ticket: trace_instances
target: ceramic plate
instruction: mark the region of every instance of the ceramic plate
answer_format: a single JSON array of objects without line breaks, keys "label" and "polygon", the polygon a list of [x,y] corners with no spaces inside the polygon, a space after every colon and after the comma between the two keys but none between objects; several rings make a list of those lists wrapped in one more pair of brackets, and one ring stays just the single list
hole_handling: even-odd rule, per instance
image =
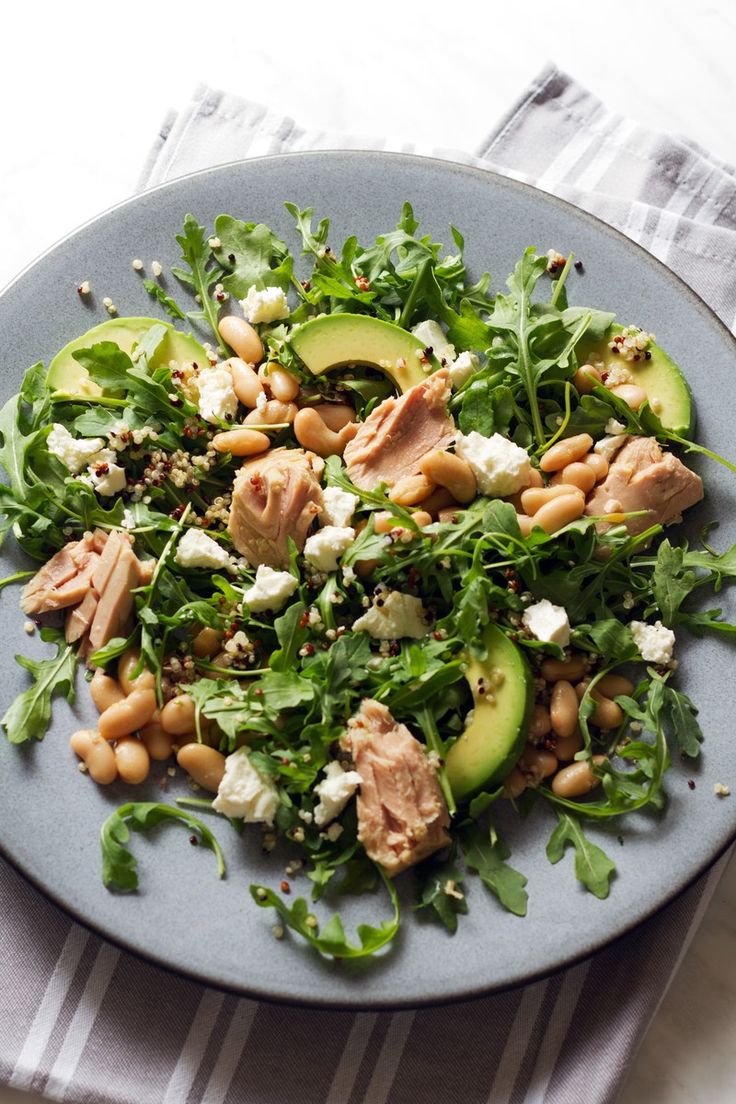
[{"label": "ceramic plate", "polygon": [[[469,879],[469,911],[453,937],[407,910],[403,932],[392,952],[376,961],[353,965],[325,962],[293,939],[280,944],[271,933],[274,915],[254,907],[247,890],[249,881],[278,882],[284,859],[261,855],[257,830],[238,837],[224,822],[216,827],[228,860],[228,879],[218,882],[211,853],[188,845],[186,832],[164,828],[133,838],[142,880],[139,894],[116,897],[101,886],[98,834],[101,822],[132,793],[121,784],[99,789],[78,771],[67,742],[71,730],[94,723],[95,713],[81,677],[76,706],[55,703],[52,729],[44,741],[17,750],[0,740],[0,845],[5,856],[37,886],[81,921],[123,946],[171,969],[246,994],[323,1006],[398,1007],[463,998],[528,981],[598,949],[658,909],[710,865],[736,835],[736,800],[718,800],[712,792],[715,781],[733,782],[734,741],[730,689],[733,654],[722,640],[686,640],[680,646],[679,685],[697,701],[706,740],[699,765],[676,763],[668,778],[669,808],[665,817],[631,816],[624,825],[590,832],[614,857],[619,871],[604,902],[583,891],[574,878],[571,854],[553,868],[543,854],[553,820],[540,808],[524,822],[506,814],[501,825],[513,848],[513,864],[529,877],[529,914],[524,920],[503,911],[474,877]],[[51,357],[64,343],[106,317],[101,297],[110,295],[123,315],[156,314],[130,262],[134,255],[168,265],[178,260],[174,238],[187,211],[209,226],[220,211],[268,224],[297,248],[285,199],[331,217],[333,244],[354,232],[366,243],[396,223],[403,200],[410,199],[426,233],[451,246],[450,222],[464,232],[471,274],[490,269],[497,289],[527,245],[573,252],[585,265],[569,282],[570,301],[616,311],[620,321],[647,327],[683,368],[696,398],[700,440],[719,451],[733,452],[732,389],[736,359],[732,337],[700,300],[656,260],[603,224],[548,195],[486,172],[439,161],[379,153],[317,152],[246,161],[180,179],[114,208],[59,244],[22,274],[0,297],[0,331],[3,336],[2,401],[17,390],[25,367]],[[706,476],[707,498],[688,514],[687,532],[694,541],[705,522],[721,519],[715,542],[721,547],[736,540],[735,482],[723,468],[692,464]],[[4,647],[0,656],[2,707],[25,685],[25,675],[13,661],[14,652],[42,655],[44,645],[24,634],[16,587],[2,592]],[[185,791],[184,781],[170,779],[166,796],[158,784],[166,768],[158,765],[135,799],[159,800]],[[361,898],[345,919],[382,916],[386,900]],[[1,575],[27,566],[9,538],[2,551]],[[74,287],[89,278],[95,291],[94,303],[82,304]]]}]

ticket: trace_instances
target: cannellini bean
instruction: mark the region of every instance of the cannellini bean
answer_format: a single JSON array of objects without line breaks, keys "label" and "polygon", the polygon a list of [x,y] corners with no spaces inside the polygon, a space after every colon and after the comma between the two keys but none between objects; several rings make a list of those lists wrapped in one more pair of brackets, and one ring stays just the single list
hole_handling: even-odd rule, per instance
[{"label": "cannellini bean", "polygon": [[631,696],[634,690],[634,685],[632,681],[623,675],[613,673],[609,673],[601,678],[596,685],[595,689],[602,695],[609,698],[614,698],[620,695]]},{"label": "cannellini bean", "polygon": [[436,488],[436,484],[426,476],[421,474],[402,477],[398,480],[390,490],[388,494],[389,499],[398,505],[408,507],[416,505],[424,501]]},{"label": "cannellini bean", "polygon": [[267,400],[262,407],[250,411],[243,421],[243,425],[249,428],[261,426],[288,425],[293,423],[298,412],[298,408],[294,402],[284,403],[276,399]]},{"label": "cannellini bean", "polygon": [[554,749],[555,754],[560,762],[564,762],[572,760],[577,753],[583,749],[584,743],[582,733],[578,726],[575,731],[571,736],[558,738]]},{"label": "cannellini bean", "polygon": [[229,368],[233,379],[233,389],[239,401],[246,407],[255,408],[260,395],[264,394],[263,383],[251,365],[246,363],[238,357],[233,357],[223,363]]},{"label": "cannellini bean", "polygon": [[600,482],[607,476],[609,468],[609,462],[603,455],[593,452],[583,457],[581,462],[585,464],[593,470],[595,476],[596,482]]},{"label": "cannellini bean", "polygon": [[277,363],[270,363],[267,367],[267,372],[263,374],[259,373],[260,377],[269,389],[274,399],[284,402],[292,402],[300,392],[300,380]]},{"label": "cannellini bean", "polygon": [[132,677],[141,660],[139,649],[132,648],[123,653],[118,662],[118,681],[124,693],[129,696],[134,690],[155,688],[155,676],[147,667],[142,666],[139,674]]},{"label": "cannellini bean", "polygon": [[515,799],[519,797],[527,787],[527,779],[519,768],[514,767],[506,779],[504,785],[504,797],[511,799]]},{"label": "cannellini bean", "polygon": [[329,429],[318,412],[314,408],[306,407],[298,411],[294,420],[294,433],[300,445],[304,448],[324,458],[334,455],[342,455],[348,443],[357,433],[357,423],[348,423],[338,432]]},{"label": "cannellini bean", "polygon": [[564,660],[559,660],[555,658],[544,659],[540,669],[542,677],[547,681],[556,682],[561,679],[565,679],[570,682],[574,682],[579,679],[586,673],[587,665],[585,656],[575,654]]},{"label": "cannellini bean", "polygon": [[145,746],[151,759],[158,761],[164,761],[172,755],[173,748],[171,734],[165,732],[160,723],[160,718],[155,715],[153,719],[139,730],[141,740]]},{"label": "cannellini bean", "polygon": [[533,742],[537,742],[550,733],[552,727],[550,713],[549,709],[540,704],[535,704],[533,708],[528,731],[528,739]]},{"label": "cannellini bean", "polygon": [[552,727],[556,735],[563,738],[571,736],[575,730],[578,720],[578,710],[579,704],[574,688],[570,682],[564,679],[556,682],[553,686],[550,701],[550,714]]},{"label": "cannellini bean", "polygon": [[524,514],[516,513],[517,521],[522,537],[526,538],[530,535],[534,525],[534,519]]},{"label": "cannellini bean", "polygon": [[114,755],[118,773],[122,780],[131,784],[140,784],[148,775],[150,767],[150,756],[144,743],[131,736],[127,736],[117,741],[114,750]]},{"label": "cannellini bean", "polygon": [[417,525],[422,528],[432,523],[433,520],[431,514],[424,510],[417,510],[412,513],[412,518]]},{"label": "cannellini bean", "polygon": [[528,785],[536,785],[542,780],[555,773],[558,767],[557,757],[551,752],[544,749],[540,749],[527,746],[519,759],[518,766],[526,778]]},{"label": "cannellini bean", "polygon": [[191,743],[180,748],[177,754],[177,762],[192,778],[197,784],[207,791],[216,793],[225,771],[225,756],[215,749],[203,744]]},{"label": "cannellini bean", "polygon": [[189,694],[183,693],[168,701],[161,711],[161,724],[164,730],[173,735],[178,735],[194,731],[195,727],[195,717],[196,709],[194,701]]},{"label": "cannellini bean", "polygon": [[198,658],[207,658],[216,654],[221,650],[221,646],[223,634],[210,627],[204,627],[200,631],[194,638],[192,642],[192,650],[194,655]]},{"label": "cannellini bean", "polygon": [[540,508],[555,499],[567,495],[583,495],[577,486],[561,484],[539,488],[530,488],[521,492],[521,508],[530,516],[534,516]]},{"label": "cannellini bean", "polygon": [[348,404],[329,403],[320,403],[312,407],[320,416],[328,428],[335,432],[339,432],[348,424],[356,421],[356,414],[354,409]]},{"label": "cannellini bean", "polygon": [[421,508],[432,515],[436,518],[440,511],[446,508],[459,506],[450,492],[445,488],[437,488],[421,502]]},{"label": "cannellini bean", "polygon": [[222,318],[218,324],[219,334],[223,341],[232,348],[238,357],[248,364],[256,365],[260,363],[264,356],[264,350],[260,337],[253,327],[244,319],[231,315]]},{"label": "cannellini bean", "polygon": [[534,523],[542,528],[549,534],[555,533],[566,525],[582,516],[585,506],[584,498],[579,491],[575,494],[565,494],[543,505],[534,516]]},{"label": "cannellini bean", "polygon": [[[590,694],[596,704],[596,709],[589,719],[590,723],[603,729],[610,729],[618,727],[623,721],[624,717],[623,711],[619,705],[606,696],[602,694],[596,685]],[[590,684],[590,680],[583,680],[574,688],[578,698],[581,702]]]},{"label": "cannellini bean", "polygon": [[270,440],[267,435],[245,426],[241,426],[214,435],[211,443],[215,450],[221,453],[229,453],[238,457],[256,455],[265,451],[270,447]]},{"label": "cannellini bean", "polygon": [[559,470],[579,459],[591,450],[593,446],[593,439],[587,432],[559,441],[550,447],[543,455],[540,461],[540,468],[545,472],[554,472]]},{"label": "cannellini bean", "polygon": [[540,488],[544,486],[544,479],[539,469],[532,467],[530,471],[528,487],[533,488]]},{"label": "cannellini bean", "polygon": [[117,767],[113,750],[109,743],[95,729],[85,729],[75,732],[70,739],[70,747],[74,752],[85,764],[90,777],[99,784],[106,785],[114,781],[117,776]]},{"label": "cannellini bean", "polygon": [[104,712],[109,706],[123,700],[125,695],[117,680],[106,674],[102,668],[97,668],[90,683],[90,694],[95,705],[100,713]]},{"label": "cannellini bean", "polygon": [[602,384],[602,378],[600,373],[593,365],[582,365],[575,374],[572,381],[574,386],[580,394],[587,394],[592,392],[595,386]]},{"label": "cannellini bean", "polygon": [[128,735],[144,726],[152,719],[157,707],[155,692],[151,689],[134,689],[124,700],[112,705],[100,715],[98,724],[100,734],[107,740],[118,739]]},{"label": "cannellini bean", "polygon": [[647,399],[647,393],[639,386],[628,384],[622,384],[610,389],[613,393],[635,411],[639,409]]},{"label": "cannellini bean", "polygon": [[[551,785],[552,790],[558,797],[573,798],[584,796],[599,785],[601,780],[593,772],[589,763],[585,761],[573,763],[559,770],[553,779]],[[593,756],[593,764],[598,765],[605,761],[605,756]]]},{"label": "cannellini bean", "polygon": [[595,474],[590,466],[581,461],[575,461],[556,473],[551,480],[552,485],[570,485],[578,488],[585,494],[592,490],[596,482]]},{"label": "cannellini bean", "polygon": [[444,487],[451,492],[458,503],[465,504],[471,502],[477,495],[476,478],[469,464],[459,456],[440,449],[435,449],[425,455],[419,462],[420,472],[434,485]]}]

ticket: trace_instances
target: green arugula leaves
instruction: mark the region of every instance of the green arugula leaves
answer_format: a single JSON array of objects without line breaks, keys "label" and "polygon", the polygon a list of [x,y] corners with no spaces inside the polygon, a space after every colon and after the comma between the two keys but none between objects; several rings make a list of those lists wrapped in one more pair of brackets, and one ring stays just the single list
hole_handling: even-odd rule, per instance
[{"label": "green arugula leaves", "polygon": [[102,881],[107,888],[125,892],[135,891],[138,887],[137,860],[127,846],[131,831],[141,832],[149,830],[162,823],[178,823],[197,835],[199,842],[216,855],[218,877],[223,878],[226,872],[224,856],[216,839],[210,829],[197,818],[182,809],[162,803],[133,803],[123,804],[109,816],[102,826],[100,836],[102,856]]},{"label": "green arugula leaves", "polygon": [[17,663],[33,677],[32,685],[18,695],[6,711],[0,722],[5,730],[9,741],[14,744],[26,743],[32,739],[41,740],[45,735],[51,718],[52,700],[57,694],[64,694],[69,702],[74,701],[75,691],[74,687],[77,659],[74,648],[64,640],[63,634],[53,629],[43,629],[42,640],[56,644],[56,654],[49,659],[35,660],[19,655],[15,657]]}]

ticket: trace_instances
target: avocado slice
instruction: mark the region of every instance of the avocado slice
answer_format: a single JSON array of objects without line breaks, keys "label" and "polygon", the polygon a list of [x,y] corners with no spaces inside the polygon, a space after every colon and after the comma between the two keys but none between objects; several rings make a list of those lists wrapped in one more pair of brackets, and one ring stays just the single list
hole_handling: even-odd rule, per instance
[{"label": "avocado slice", "polygon": [[121,317],[112,319],[94,327],[62,348],[51,361],[47,374],[47,385],[63,395],[92,397],[102,394],[102,389],[90,379],[86,369],[74,359],[72,354],[77,350],[86,349],[99,342],[108,341],[115,343],[126,353],[130,353],[142,334],[155,324],[165,326],[168,332],[150,363],[153,368],[167,364],[172,360],[182,363],[195,362],[206,365],[208,361],[206,351],[193,336],[179,332],[169,323],[154,318],[138,317]]},{"label": "avocado slice", "polygon": [[440,363],[434,356],[424,357],[424,345],[414,335],[394,324],[364,315],[338,313],[309,320],[294,329],[290,337],[290,344],[310,372],[317,376],[339,367],[349,365],[365,365],[384,371],[402,392],[423,381],[428,374],[440,368]]},{"label": "avocado slice", "polygon": [[646,392],[653,412],[658,416],[664,427],[681,436],[687,436],[692,433],[694,416],[690,389],[681,370],[663,349],[655,343],[651,343],[647,351],[651,354],[650,358],[634,362],[621,360],[608,346],[612,338],[624,332],[624,326],[612,323],[601,340],[594,342],[581,341],[576,347],[576,355],[580,364],[603,364],[603,371],[611,370],[616,364],[629,370],[636,384]]},{"label": "avocado slice", "polygon": [[[473,693],[474,707],[472,718],[464,731],[450,748],[446,758],[447,777],[454,796],[459,800],[467,798],[477,791],[500,782],[506,777],[517,762],[525,745],[533,701],[533,680],[531,670],[521,650],[494,624],[485,629],[484,640],[488,656],[483,662],[468,657],[468,666],[465,676]],[[480,678],[484,678],[487,692],[484,696],[477,693]],[[497,686],[499,671],[504,680]]]}]

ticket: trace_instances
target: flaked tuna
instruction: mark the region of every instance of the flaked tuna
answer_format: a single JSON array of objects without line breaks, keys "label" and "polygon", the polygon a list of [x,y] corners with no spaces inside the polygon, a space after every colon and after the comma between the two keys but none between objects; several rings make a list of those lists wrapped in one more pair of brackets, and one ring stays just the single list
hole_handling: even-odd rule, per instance
[{"label": "flaked tuna", "polygon": [[85,538],[81,541],[69,542],[46,563],[23,588],[20,601],[21,608],[27,615],[36,615],[74,606],[82,601],[92,584],[92,578],[101,558],[96,551],[93,538]]},{"label": "flaked tuna", "polygon": [[89,630],[88,641],[88,648],[91,652],[102,647],[112,638],[127,635],[129,627],[129,619],[133,609],[134,601],[133,589],[141,585],[140,563],[132,550],[129,539],[113,531],[105,549],[106,553],[113,540],[119,539],[119,550],[115,563],[99,592],[99,598]]},{"label": "flaked tuna", "polygon": [[373,699],[364,699],[358,713],[350,719],[341,745],[351,754],[362,781],[357,801],[358,836],[368,856],[380,865],[392,877],[450,843],[448,810],[433,768],[421,743],[415,739],[406,727],[396,721],[385,706]]},{"label": "flaked tuna", "polygon": [[647,511],[642,516],[628,519],[625,524],[631,534],[637,534],[657,523],[664,525],[680,520],[682,512],[703,498],[702,480],[671,453],[663,451],[652,437],[631,437],[612,460],[606,480],[596,488],[587,501],[585,513],[589,516],[640,511]]},{"label": "flaked tuna", "polygon": [[228,528],[236,549],[254,566],[263,564],[273,567],[287,567],[289,562],[288,539],[292,539],[299,550],[303,550],[309,528],[322,509],[323,498],[318,476],[323,465],[320,459],[301,449],[275,449],[253,458],[242,465],[234,481]]},{"label": "flaked tuna", "polygon": [[454,440],[455,426],[446,409],[450,391],[447,370],[442,370],[435,373],[400,396],[387,399],[372,412],[346,447],[344,457],[348,474],[355,485],[363,489],[373,489],[381,482],[392,488],[400,479],[420,473],[419,462],[429,452],[436,449],[446,449]]}]

